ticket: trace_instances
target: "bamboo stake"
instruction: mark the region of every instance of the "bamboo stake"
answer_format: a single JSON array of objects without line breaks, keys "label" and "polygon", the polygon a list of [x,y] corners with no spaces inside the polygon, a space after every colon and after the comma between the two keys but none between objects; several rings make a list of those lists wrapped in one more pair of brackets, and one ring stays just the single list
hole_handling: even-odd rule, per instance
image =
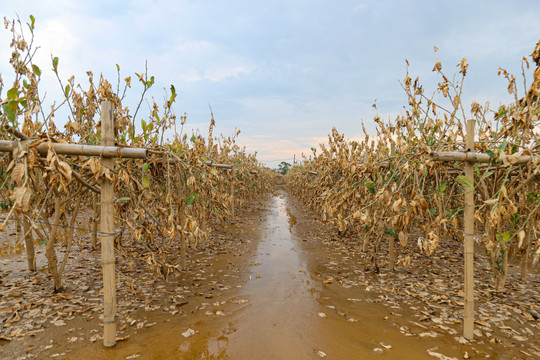
[{"label": "bamboo stake", "polygon": [[[523,246],[521,263],[520,272],[520,279],[525,283],[527,279],[528,260],[532,243],[532,238],[531,234],[533,230],[533,226],[529,223],[527,223],[525,231],[525,237]],[[534,192],[534,182],[530,182],[528,188],[528,192],[530,193]]]},{"label": "bamboo stake", "polygon": [[[61,280],[60,276],[58,272],[57,261],[57,256],[55,250],[55,245],[59,228],[56,226],[52,226],[49,232],[49,238],[46,245],[46,255],[48,262],[48,268],[51,275],[53,279],[54,289],[54,294],[60,291],[62,287]],[[60,195],[57,193],[55,193],[54,200],[55,205],[54,206],[55,212],[54,210],[53,224],[57,226],[60,222],[60,219],[62,211],[60,201]]]},{"label": "bamboo stake", "polygon": [[95,193],[93,199],[95,206],[91,220],[92,225],[91,228],[92,229],[91,236],[91,243],[92,249],[96,249],[97,247],[97,240],[98,222],[100,209],[97,204],[98,202],[98,195],[96,194]]},{"label": "bamboo stake", "polygon": [[206,161],[205,163],[206,165],[218,168],[228,169],[232,169],[233,167],[233,165],[224,164],[214,163],[210,161]]},{"label": "bamboo stake", "polygon": [[[493,160],[488,154],[478,153],[472,153],[473,149],[469,152],[460,152],[456,151],[450,152],[432,152],[430,155],[431,160],[438,161],[463,161],[481,163],[488,163]],[[511,155],[501,155],[498,160],[502,161],[506,160],[510,163],[515,164],[525,164],[531,161],[538,161],[538,156],[522,155],[523,156]]]},{"label": "bamboo stake", "polygon": [[[393,272],[395,265],[395,241],[394,236],[391,235],[389,238],[389,270]],[[390,156],[393,159],[395,155],[395,149],[394,144],[391,144]]]},{"label": "bamboo stake", "polygon": [[[53,148],[57,154],[72,155],[100,156],[105,157],[141,158],[142,159],[146,158],[147,154],[147,150],[142,148],[127,148],[114,146],[114,140],[113,138],[109,145],[105,146],[59,143],[52,143]],[[17,145],[17,141],[4,140],[0,140],[0,152],[11,152]],[[46,142],[42,142],[34,148],[42,155],[46,155],[50,145]]]},{"label": "bamboo stake", "polygon": [[[185,234],[183,230],[181,230],[180,233],[181,261],[181,268],[182,270],[186,270],[187,243],[187,239]],[[180,223],[186,218],[185,215],[185,209],[182,205],[181,211],[182,217]]]},{"label": "bamboo stake", "polygon": [[[104,347],[113,347],[116,343],[116,295],[115,272],[114,237],[112,234],[114,231],[114,190],[113,183],[104,177],[101,184],[101,230],[102,234],[100,234],[102,255],[104,307],[103,327],[104,325],[103,342]],[[108,146],[114,144],[114,135],[113,112],[112,102],[108,101],[103,101],[101,108],[101,132],[103,145]],[[103,166],[110,169],[114,168],[114,158],[103,157],[101,160]]]},{"label": "bamboo stake", "polygon": [[235,205],[234,186],[234,179],[231,172],[231,183],[230,187],[231,203],[231,219],[234,220],[235,212]]},{"label": "bamboo stake", "polygon": [[[475,159],[469,159],[465,164],[465,177],[470,181],[471,187],[465,188],[465,201],[464,224],[464,229],[465,233],[464,238],[464,285],[465,289],[464,310],[464,324],[463,337],[471,341],[474,337],[474,246],[474,163]],[[467,120],[466,135],[466,149],[468,153],[474,151],[474,137],[475,119]]]},{"label": "bamboo stake", "polygon": [[28,269],[34,272],[37,270],[36,265],[36,259],[35,255],[34,242],[32,232],[32,227],[30,221],[26,218],[24,218],[23,223],[23,227],[25,243],[26,250],[27,256]]}]

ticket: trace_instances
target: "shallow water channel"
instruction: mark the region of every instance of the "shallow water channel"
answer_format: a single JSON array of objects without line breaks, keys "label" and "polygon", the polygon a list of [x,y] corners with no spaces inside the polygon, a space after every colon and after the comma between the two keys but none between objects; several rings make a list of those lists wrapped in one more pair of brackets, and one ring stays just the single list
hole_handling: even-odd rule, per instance
[{"label": "shallow water channel", "polygon": [[339,253],[324,251],[319,242],[309,238],[311,224],[289,207],[285,192],[273,198],[259,230],[254,231],[252,241],[257,244],[256,250],[248,261],[244,284],[203,302],[197,309],[185,317],[169,319],[143,331],[124,342],[119,343],[115,349],[100,349],[89,355],[88,348],[72,352],[70,358],[74,359],[91,357],[105,359],[309,359],[424,359],[445,358],[441,354],[460,358],[464,355],[459,345],[451,337],[409,337],[400,332],[400,324],[390,319],[391,308],[367,300],[365,287],[343,287],[327,274],[323,263],[343,261]]}]

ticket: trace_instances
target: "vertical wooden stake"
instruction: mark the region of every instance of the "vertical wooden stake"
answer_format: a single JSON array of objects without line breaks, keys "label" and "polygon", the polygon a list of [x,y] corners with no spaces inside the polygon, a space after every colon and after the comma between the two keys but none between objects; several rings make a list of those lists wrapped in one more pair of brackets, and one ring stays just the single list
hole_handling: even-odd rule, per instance
[{"label": "vertical wooden stake", "polygon": [[[474,336],[474,246],[474,233],[475,229],[474,224],[475,209],[474,202],[474,163],[470,162],[465,162],[465,176],[472,187],[465,187],[465,201],[464,224],[464,281],[465,292],[464,307],[464,328],[463,337],[471,341]],[[475,119],[467,120],[466,129],[466,152],[474,152],[474,137]]]},{"label": "vertical wooden stake", "polygon": [[33,230],[30,222],[25,218],[23,221],[23,227],[25,243],[27,257],[28,269],[31,271],[35,271],[37,270],[36,266],[36,262],[34,245],[34,241],[32,233]]},{"label": "vertical wooden stake", "polygon": [[91,245],[94,250],[97,248],[97,237],[98,223],[100,207],[98,207],[98,203],[99,203],[97,194],[94,194],[92,197],[93,200],[95,205],[93,213],[91,220],[92,221],[92,225],[91,230],[92,228],[91,239]]},{"label": "vertical wooden stake", "polygon": [[181,269],[186,271],[186,265],[187,239],[183,229],[187,225],[186,220],[186,216],[185,201],[180,201],[178,209],[178,222],[180,225],[181,230],[180,231],[180,235]]},{"label": "vertical wooden stake", "polygon": [[[525,237],[523,246],[521,263],[520,272],[520,279],[524,282],[526,282],[527,278],[528,259],[532,243],[532,239],[531,235],[533,228],[529,222],[526,226],[525,231]],[[534,182],[530,182],[528,188],[528,192],[530,193],[534,192]]]},{"label": "vertical wooden stake", "polygon": [[[104,324],[103,343],[104,347],[113,347],[116,343],[116,294],[115,271],[114,238],[114,184],[104,176],[101,185],[101,232],[100,237],[101,241],[103,280],[104,306],[103,326]],[[103,101],[101,108],[101,129],[102,145],[109,146],[114,145],[113,105],[111,101]],[[104,167],[112,170],[114,166],[114,158],[102,158],[101,161]]]},{"label": "vertical wooden stake", "polygon": [[[389,271],[394,271],[395,263],[395,238],[392,236],[390,236],[389,241]],[[391,144],[390,156],[391,156],[389,163],[393,161],[393,157],[395,156],[395,148],[393,144]]]},{"label": "vertical wooden stake", "polygon": [[232,182],[231,184],[230,190],[231,194],[231,217],[234,218],[235,214],[235,202],[234,189],[234,185]]},{"label": "vertical wooden stake", "polygon": [[186,270],[186,255],[187,249],[186,251],[187,244],[187,240],[185,235],[182,230],[180,237],[181,244],[180,242],[181,250],[181,268],[182,270]]}]

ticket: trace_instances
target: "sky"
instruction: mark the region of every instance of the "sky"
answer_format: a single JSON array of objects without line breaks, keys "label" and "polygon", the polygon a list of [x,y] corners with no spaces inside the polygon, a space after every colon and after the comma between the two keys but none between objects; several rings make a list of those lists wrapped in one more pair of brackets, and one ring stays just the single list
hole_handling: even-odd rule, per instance
[{"label": "sky", "polygon": [[[51,55],[60,57],[59,70],[64,81],[74,74],[76,82],[85,83],[86,71],[91,70],[116,83],[116,64],[120,65],[122,78],[143,72],[147,62],[149,75],[155,75],[156,83],[148,95],[162,101],[164,90],[174,84],[178,94],[175,110],[177,114],[188,113],[188,131],[207,132],[211,105],[217,124],[216,132],[229,137],[237,127],[242,131],[237,143],[256,153],[258,160],[273,168],[283,161],[292,162],[293,157],[311,153],[310,148],[324,142],[334,126],[348,138],[362,137],[362,120],[370,133],[375,134],[374,115],[391,120],[404,111],[408,99],[399,83],[406,75],[406,58],[409,62],[411,75],[419,76],[428,94],[433,92],[439,79],[432,71],[434,63],[434,46],[438,47],[437,57],[448,75],[457,74],[457,63],[465,56],[470,64],[464,88],[464,103],[491,101],[492,109],[512,100],[506,90],[507,82],[496,73],[502,67],[517,75],[521,74],[521,58],[530,54],[540,37],[540,0],[505,1],[501,0],[452,1],[416,0],[405,1],[319,0],[226,1],[144,0],[39,0],[0,1],[3,16],[9,19],[18,17],[25,23],[31,14],[36,18],[35,43],[40,47],[35,60],[44,72],[41,83],[50,101],[61,98],[58,84],[51,70]],[[2,29],[0,33],[0,70],[5,84],[9,84],[10,33]],[[134,81],[128,95],[128,104],[136,105],[142,88]]]}]

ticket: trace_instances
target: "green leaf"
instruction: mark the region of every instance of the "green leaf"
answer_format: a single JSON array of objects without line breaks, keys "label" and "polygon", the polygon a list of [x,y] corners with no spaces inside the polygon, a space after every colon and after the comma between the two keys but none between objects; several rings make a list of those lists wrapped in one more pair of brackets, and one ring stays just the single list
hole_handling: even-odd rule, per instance
[{"label": "green leaf", "polygon": [[177,95],[175,89],[174,85],[171,85],[171,96],[168,102],[168,107],[171,107],[172,103],[174,102]]},{"label": "green leaf", "polygon": [[492,175],[493,174],[495,173],[493,171],[489,171],[485,173],[482,178],[484,179]]},{"label": "green leaf", "polygon": [[376,192],[373,182],[372,182],[368,180],[367,181],[366,179],[365,184],[369,191],[373,194],[377,193]]},{"label": "green leaf", "polygon": [[508,140],[505,140],[499,147],[499,151],[501,152],[505,150],[508,144]]},{"label": "green leaf", "polygon": [[144,175],[142,179],[142,182],[143,188],[147,188],[150,184],[150,180],[148,176],[146,175]]},{"label": "green leaf", "polygon": [[442,182],[444,183],[441,183],[437,192],[441,194],[443,194],[445,191],[447,187],[447,183],[446,182]]},{"label": "green leaf", "polygon": [[116,65],[117,71],[120,72],[120,67],[117,63]]},{"label": "green leaf", "polygon": [[12,100],[17,98],[19,93],[19,92],[18,88],[15,87],[8,90],[7,95],[8,99]]},{"label": "green leaf", "polygon": [[195,200],[199,197],[199,194],[192,194],[188,196],[185,201],[186,206],[189,206],[193,204]]},{"label": "green leaf", "polygon": [[64,93],[65,93],[65,97],[67,98],[69,97],[70,85],[68,85],[70,84],[66,85]]},{"label": "green leaf", "polygon": [[131,200],[130,197],[122,197],[120,198],[119,198],[115,201],[118,202],[129,201]]},{"label": "green leaf", "polygon": [[505,243],[509,242],[512,237],[512,233],[507,231],[506,232],[500,233],[500,232],[496,234],[496,238],[498,242],[502,244]]},{"label": "green leaf", "polygon": [[456,180],[457,180],[459,184],[463,186],[465,188],[473,188],[473,182],[468,177],[461,175],[459,176],[457,176]]},{"label": "green leaf", "polygon": [[149,166],[149,165],[148,163],[144,163],[142,168],[144,169],[142,170],[146,172],[148,170]]},{"label": "green leaf", "polygon": [[493,151],[489,150],[486,150],[486,154],[488,154],[494,161],[496,158],[496,157]]},{"label": "green leaf", "polygon": [[31,23],[30,22],[29,27],[30,29],[32,33],[35,27],[35,17],[32,15],[28,16],[30,17]]},{"label": "green leaf", "polygon": [[383,231],[388,234],[397,239],[398,237],[398,235],[395,228],[389,228],[383,227]]},{"label": "green leaf", "polygon": [[48,241],[46,240],[42,240],[44,241],[40,241],[39,244],[39,245],[43,245],[47,244]]},{"label": "green leaf", "polygon": [[540,192],[534,192],[536,193],[531,192],[529,194],[528,192],[526,196],[529,201],[534,202],[540,199],[539,194],[540,196]]},{"label": "green leaf", "polygon": [[15,113],[19,108],[18,107],[18,102],[15,100],[10,100],[7,105],[10,110]]},{"label": "green leaf", "polygon": [[6,104],[3,106],[4,112],[7,116],[9,120],[13,122],[15,119],[16,114],[14,113],[16,112],[12,111],[8,105],[9,104]]},{"label": "green leaf", "polygon": [[58,57],[54,57],[52,61],[53,65],[53,70],[57,75],[57,70],[59,59]]}]

